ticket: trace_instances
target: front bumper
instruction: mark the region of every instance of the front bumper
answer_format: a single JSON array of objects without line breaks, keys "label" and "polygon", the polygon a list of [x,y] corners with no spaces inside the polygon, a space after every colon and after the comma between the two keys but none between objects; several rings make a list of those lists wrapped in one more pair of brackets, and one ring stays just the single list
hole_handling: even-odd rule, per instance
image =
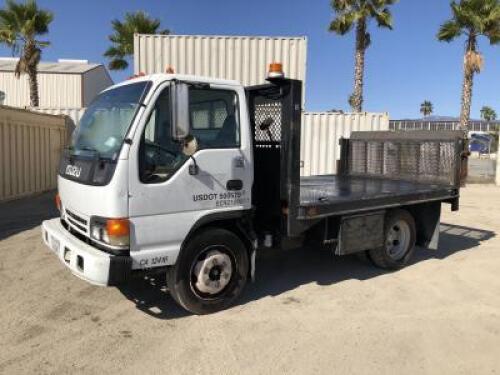
[{"label": "front bumper", "polygon": [[128,256],[124,256],[112,255],[95,248],[75,237],[66,230],[61,223],[59,218],[47,220],[42,223],[42,236],[45,243],[66,267],[70,269],[72,273],[78,277],[96,285],[105,286],[113,286],[118,285],[128,280],[130,276],[132,267],[132,259]]}]

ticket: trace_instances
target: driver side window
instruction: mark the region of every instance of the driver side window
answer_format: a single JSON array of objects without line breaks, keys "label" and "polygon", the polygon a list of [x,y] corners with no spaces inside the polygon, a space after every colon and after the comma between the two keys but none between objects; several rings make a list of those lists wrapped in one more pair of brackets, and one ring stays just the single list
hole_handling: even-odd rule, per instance
[{"label": "driver side window", "polygon": [[180,144],[172,140],[171,135],[170,91],[169,88],[165,88],[158,98],[146,124],[140,148],[140,155],[139,159],[140,167],[140,180],[144,183],[157,183],[165,181],[182,165],[186,158],[182,152]]},{"label": "driver side window", "polygon": [[189,94],[189,101],[191,125],[191,133],[198,141],[200,148],[238,148],[240,145],[240,134],[238,106],[238,100],[236,92],[231,90],[207,88],[191,88]]},{"label": "driver side window", "polygon": [[[236,92],[232,90],[191,87],[189,93],[190,134],[196,138],[199,149],[213,149],[240,148],[240,133],[238,103],[238,97]],[[139,151],[139,167],[140,181],[147,184],[165,182],[176,172],[189,157],[183,153],[182,144],[173,140],[172,136],[170,88],[166,87],[160,94],[150,114],[145,127]]]}]

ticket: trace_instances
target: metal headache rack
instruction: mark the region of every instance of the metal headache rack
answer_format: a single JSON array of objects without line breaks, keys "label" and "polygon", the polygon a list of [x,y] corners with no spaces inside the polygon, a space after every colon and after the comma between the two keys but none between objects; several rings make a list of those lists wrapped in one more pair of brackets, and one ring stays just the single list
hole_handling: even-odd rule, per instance
[{"label": "metal headache rack", "polygon": [[359,176],[376,177],[458,187],[460,183],[460,167],[465,141],[463,131],[424,132],[401,133],[387,131],[389,132],[359,132],[353,133],[350,139],[341,141],[343,149],[343,157],[340,174]]},{"label": "metal headache rack", "polygon": [[[254,141],[257,148],[265,145],[274,144],[278,147],[280,146],[282,121],[282,103],[279,101],[263,97],[259,97],[255,99],[253,116],[254,118],[254,125],[253,129],[254,133]],[[267,121],[272,121],[267,131],[260,128]]]}]

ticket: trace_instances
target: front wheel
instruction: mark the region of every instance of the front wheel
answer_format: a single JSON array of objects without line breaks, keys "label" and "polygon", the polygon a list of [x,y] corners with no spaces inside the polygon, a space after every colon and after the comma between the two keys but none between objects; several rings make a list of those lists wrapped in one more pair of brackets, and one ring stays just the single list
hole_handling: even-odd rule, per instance
[{"label": "front wheel", "polygon": [[233,233],[227,230],[218,228],[207,228],[195,235],[182,250],[176,263],[167,272],[167,285],[174,300],[187,310],[195,314],[207,314],[222,310],[228,307],[238,298],[246,284],[249,266],[248,253],[242,241]]},{"label": "front wheel", "polygon": [[414,253],[416,237],[416,228],[414,219],[408,211],[400,209],[396,209],[388,213],[385,220],[385,239],[383,248],[374,249],[368,252],[369,257],[376,266],[387,269],[398,269],[404,267],[409,261]]}]

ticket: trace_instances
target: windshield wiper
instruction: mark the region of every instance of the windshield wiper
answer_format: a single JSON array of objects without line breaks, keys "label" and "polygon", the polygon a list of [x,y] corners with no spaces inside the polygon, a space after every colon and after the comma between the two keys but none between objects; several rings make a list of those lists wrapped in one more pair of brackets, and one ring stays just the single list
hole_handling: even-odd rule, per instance
[{"label": "windshield wiper", "polygon": [[79,148],[81,150],[87,151],[94,152],[98,154],[100,153],[96,150],[96,149],[89,146],[84,146]]},{"label": "windshield wiper", "polygon": [[68,147],[68,149],[71,153],[72,150],[71,156],[75,156],[75,151],[85,151],[93,153],[97,156],[98,160],[111,160],[111,158],[107,157],[103,157],[98,150],[90,146],[80,146],[76,148],[73,146]]}]

